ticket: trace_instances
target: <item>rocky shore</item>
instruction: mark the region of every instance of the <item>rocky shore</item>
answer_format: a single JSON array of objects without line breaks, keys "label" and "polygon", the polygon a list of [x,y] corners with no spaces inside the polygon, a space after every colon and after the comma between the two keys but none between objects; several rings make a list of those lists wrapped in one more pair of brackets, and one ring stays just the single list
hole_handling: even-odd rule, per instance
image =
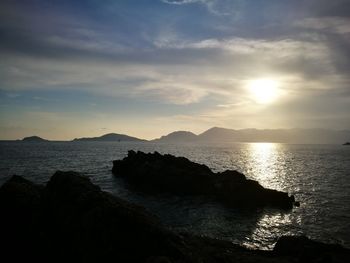
[{"label": "rocky shore", "polygon": [[245,175],[236,171],[228,170],[217,173],[212,172],[207,166],[192,162],[183,157],[176,157],[168,154],[162,155],[158,153],[148,153],[129,151],[128,156],[121,160],[117,160],[113,161],[113,167],[112,171],[116,176],[120,176],[126,179],[129,184],[149,193],[161,193],[163,192],[175,194],[200,195],[210,196],[227,205],[232,206],[270,206],[287,209],[293,208],[294,205],[300,205],[295,201],[294,196],[290,196],[286,193],[262,187],[257,181],[247,179]]},{"label": "rocky shore", "polygon": [[328,245],[312,241],[305,237],[282,237],[277,243],[273,251],[265,251],[249,250],[225,241],[193,236],[189,234],[178,234],[171,231],[161,224],[157,218],[150,214],[141,207],[134,205],[110,194],[102,191],[87,178],[75,172],[63,172],[57,171],[45,186],[37,185],[19,176],[14,176],[0,188],[0,225],[2,229],[0,237],[2,246],[0,258],[2,262],[111,262],[215,262],[348,262],[350,251],[337,245]]}]

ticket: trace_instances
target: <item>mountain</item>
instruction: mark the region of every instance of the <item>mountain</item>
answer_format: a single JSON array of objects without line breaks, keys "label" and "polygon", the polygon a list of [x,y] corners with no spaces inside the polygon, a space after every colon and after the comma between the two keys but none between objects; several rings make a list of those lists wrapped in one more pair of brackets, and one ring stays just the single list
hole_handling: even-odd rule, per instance
[{"label": "mountain", "polygon": [[[243,129],[237,130],[217,127],[213,127],[198,135],[188,131],[176,131],[157,139],[151,140],[151,142],[162,143],[187,143],[191,142],[210,143],[246,142],[266,142],[279,143],[302,144],[342,144],[350,139],[350,130],[339,130],[341,131],[322,129]],[[77,138],[72,141],[104,141],[137,142],[147,142],[145,140],[123,134],[109,133],[99,137],[81,138]],[[42,142],[49,141],[37,136],[23,138],[22,142]]]},{"label": "mountain", "polygon": [[307,144],[340,144],[350,137],[350,130],[345,130],[340,131],[321,129],[266,129],[262,130],[256,129],[245,129],[237,130],[214,127],[198,135],[198,141],[203,142],[277,142],[284,143]]},{"label": "mountain", "polygon": [[152,142],[161,142],[168,143],[187,142],[195,142],[197,139],[197,135],[191,132],[187,131],[176,131],[169,134],[158,139],[152,140]]},{"label": "mountain", "polygon": [[145,140],[134,137],[128,136],[128,135],[112,133],[108,133],[110,134],[106,134],[99,137],[81,138],[75,138],[73,141],[113,141],[120,141],[140,142],[145,141]]},{"label": "mountain", "polygon": [[30,137],[26,137],[21,140],[21,141],[26,142],[47,142],[48,140],[42,138],[37,136],[28,136]]},{"label": "mountain", "polygon": [[290,130],[268,129],[269,130],[247,129],[236,130],[223,128],[214,127],[204,132],[198,136],[200,141],[207,142],[267,142],[293,142],[290,138]]}]

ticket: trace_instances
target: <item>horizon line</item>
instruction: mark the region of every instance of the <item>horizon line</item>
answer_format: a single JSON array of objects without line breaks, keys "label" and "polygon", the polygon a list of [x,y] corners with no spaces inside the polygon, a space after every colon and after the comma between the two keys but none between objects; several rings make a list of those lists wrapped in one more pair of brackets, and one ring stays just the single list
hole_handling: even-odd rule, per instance
[{"label": "horizon line", "polygon": [[301,127],[295,128],[297,127],[291,128],[273,128],[275,129],[267,128],[239,128],[241,129],[228,128],[215,126],[204,130],[205,131],[199,133],[195,133],[189,130],[177,130],[169,132],[168,133],[164,135],[160,135],[159,137],[147,139],[139,137],[138,136],[125,133],[111,132],[104,133],[100,135],[85,136],[77,137],[70,139],[57,139],[49,138],[35,134],[24,136],[23,138],[11,139],[4,139],[0,138],[0,141],[20,141],[24,139],[24,138],[33,137],[39,137],[45,140],[52,141],[63,141],[61,142],[68,141],[72,141],[76,139],[88,138],[96,138],[101,137],[105,135],[112,134],[123,135],[136,138],[137,139],[147,141],[151,141],[159,139],[165,136],[167,136],[173,133],[180,132],[188,132],[198,136],[210,130],[215,129],[220,129],[236,131],[254,130],[258,131],[262,131],[293,130],[318,130],[338,132],[350,132],[350,128],[346,129],[341,129],[319,128],[321,127],[315,128],[299,128]]}]

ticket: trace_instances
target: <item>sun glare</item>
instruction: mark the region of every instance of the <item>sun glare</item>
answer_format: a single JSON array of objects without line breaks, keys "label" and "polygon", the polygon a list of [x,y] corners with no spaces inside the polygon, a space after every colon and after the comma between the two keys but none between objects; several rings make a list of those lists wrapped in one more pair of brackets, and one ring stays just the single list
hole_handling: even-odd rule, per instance
[{"label": "sun glare", "polygon": [[263,104],[267,104],[272,102],[277,98],[278,94],[278,82],[275,81],[270,79],[256,79],[258,80],[253,80],[249,82],[248,86],[249,90],[253,96],[254,100],[258,103]]}]

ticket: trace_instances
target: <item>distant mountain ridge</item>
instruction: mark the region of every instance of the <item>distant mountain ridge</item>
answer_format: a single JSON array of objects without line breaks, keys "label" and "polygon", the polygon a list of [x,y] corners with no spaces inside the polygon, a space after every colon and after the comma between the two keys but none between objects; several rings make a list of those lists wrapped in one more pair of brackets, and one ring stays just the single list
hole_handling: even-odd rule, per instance
[{"label": "distant mountain ridge", "polygon": [[150,140],[153,142],[165,142],[169,143],[184,142],[193,142],[197,141],[198,137],[197,135],[191,132],[187,131],[175,131],[158,139]]},{"label": "distant mountain ridge", "polygon": [[198,135],[188,132],[180,131],[169,134],[153,141],[158,142],[170,142],[174,143],[179,142],[190,142],[213,143],[244,142],[263,142],[280,143],[303,144],[341,144],[349,138],[350,138],[350,130],[344,130],[340,131],[321,129],[250,129],[242,129],[238,130],[225,128],[213,127]]},{"label": "distant mountain ridge", "polygon": [[28,136],[30,137],[25,137],[20,141],[27,142],[45,142],[49,141],[38,136]]},{"label": "distant mountain ridge", "polygon": [[[74,138],[73,142],[98,141],[105,141],[109,142],[113,141],[122,142],[144,142],[167,143],[189,143],[193,142],[208,143],[250,142],[265,142],[278,143],[301,144],[343,144],[349,140],[350,136],[350,130],[339,130],[341,131],[322,129],[301,129],[297,128],[293,129],[243,129],[237,130],[217,127],[213,127],[197,135],[189,131],[176,131],[152,140],[146,140],[124,134],[110,133],[95,137]],[[36,136],[31,136],[19,141],[28,142],[45,142],[50,141]]]},{"label": "distant mountain ridge", "polygon": [[147,141],[145,140],[134,137],[122,134],[110,133],[97,137],[92,137],[76,138],[72,141],[109,141],[107,142],[113,141],[117,141],[121,142],[123,141],[134,142],[138,142]]},{"label": "distant mountain ridge", "polygon": [[307,144],[340,144],[350,137],[350,131],[348,130],[339,131],[322,129],[266,129],[262,130],[258,129],[247,129],[237,130],[214,127],[199,135],[199,141],[214,142],[265,142],[284,143]]}]

